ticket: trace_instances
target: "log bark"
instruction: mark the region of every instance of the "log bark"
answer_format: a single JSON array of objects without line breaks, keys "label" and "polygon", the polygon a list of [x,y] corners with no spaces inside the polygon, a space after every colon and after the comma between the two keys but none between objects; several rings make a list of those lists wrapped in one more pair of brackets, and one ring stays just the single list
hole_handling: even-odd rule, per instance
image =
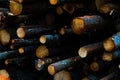
[{"label": "log bark", "polygon": [[120,39],[119,35],[120,37],[120,32],[119,32],[115,34],[105,40],[104,39],[103,45],[105,50],[109,52],[113,51],[114,50],[119,48],[120,46]]},{"label": "log bark", "polygon": [[97,52],[97,54],[100,50],[100,52],[104,50],[103,47],[102,42],[97,42],[99,43],[95,43],[87,45],[80,47],[79,51],[78,52],[78,53],[81,58],[85,58],[86,57],[92,53],[93,53],[93,54]]},{"label": "log bark", "polygon": [[77,63],[81,61],[81,58],[78,56],[74,56],[76,57],[73,57],[63,60],[53,63],[48,66],[48,70],[49,74],[53,75],[58,72],[62,70],[71,66],[73,66]]}]

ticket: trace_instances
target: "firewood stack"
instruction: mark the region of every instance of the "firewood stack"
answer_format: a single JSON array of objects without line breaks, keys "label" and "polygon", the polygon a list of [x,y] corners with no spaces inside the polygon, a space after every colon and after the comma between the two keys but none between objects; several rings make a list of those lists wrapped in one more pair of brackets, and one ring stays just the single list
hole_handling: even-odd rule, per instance
[{"label": "firewood stack", "polygon": [[120,20],[120,11],[119,0],[0,0],[0,80],[119,80],[120,78],[120,38],[120,28],[119,24]]}]

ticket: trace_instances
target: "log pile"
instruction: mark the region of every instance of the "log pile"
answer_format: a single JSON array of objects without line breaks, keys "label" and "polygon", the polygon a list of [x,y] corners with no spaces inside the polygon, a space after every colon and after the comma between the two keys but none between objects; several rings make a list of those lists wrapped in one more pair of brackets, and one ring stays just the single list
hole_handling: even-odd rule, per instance
[{"label": "log pile", "polygon": [[46,0],[0,0],[0,80],[119,80],[120,78],[120,38],[119,22],[120,20],[120,11],[119,0]]}]

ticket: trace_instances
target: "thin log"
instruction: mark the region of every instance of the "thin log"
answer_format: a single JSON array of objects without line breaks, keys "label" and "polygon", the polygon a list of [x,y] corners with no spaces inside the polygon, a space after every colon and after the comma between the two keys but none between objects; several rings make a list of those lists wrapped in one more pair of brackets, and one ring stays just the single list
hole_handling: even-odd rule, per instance
[{"label": "thin log", "polygon": [[105,40],[104,39],[103,45],[105,50],[109,52],[110,52],[120,47],[120,32],[119,32],[115,34]]},{"label": "thin log", "polygon": [[12,39],[11,42],[10,48],[13,49],[15,49],[21,47],[35,45],[40,45],[41,44],[38,39]]},{"label": "thin log", "polygon": [[53,75],[58,72],[66,68],[73,66],[77,63],[81,61],[81,58],[78,56],[74,56],[76,57],[73,57],[63,60],[53,63],[48,66],[48,70],[49,74]]},{"label": "thin log", "polygon": [[86,31],[88,31],[88,32],[92,30],[99,30],[104,28],[102,27],[106,24],[105,23],[104,19],[100,16],[96,15],[89,16],[85,15],[87,16],[77,17],[72,20],[72,28],[74,33],[79,35]]},{"label": "thin log", "polygon": [[103,49],[103,45],[102,42],[97,42],[99,43],[95,43],[83,46],[82,48],[81,46],[78,52],[78,53],[81,58],[84,58],[88,56],[89,54],[94,53],[105,50]]},{"label": "thin log", "polygon": [[104,52],[104,53],[102,57],[103,60],[106,61],[111,61],[119,58],[120,56],[120,50],[116,50],[112,52]]},{"label": "thin log", "polygon": [[49,0],[50,4],[53,5],[61,4],[69,2],[78,2],[82,0]]},{"label": "thin log", "polygon": [[56,73],[53,78],[55,80],[72,80],[72,76],[71,76],[70,72],[66,71],[67,70],[63,70],[61,71]]},{"label": "thin log", "polygon": [[20,54],[29,54],[29,56],[32,52],[33,55],[35,53],[36,49],[38,46],[34,45],[35,46],[28,46],[19,48],[18,50]]},{"label": "thin log", "polygon": [[29,26],[24,26],[17,29],[17,36],[20,38],[31,37],[40,36],[41,33],[41,35],[44,34],[55,33],[56,30],[54,30],[58,28],[52,27],[47,27],[39,25],[31,25]]},{"label": "thin log", "polygon": [[10,50],[12,51],[8,51],[0,52],[0,60],[6,59],[9,58],[18,56],[19,54],[18,50]]},{"label": "thin log", "polygon": [[[31,14],[32,12],[32,14],[36,13],[40,13],[41,11],[45,11],[49,9],[50,9],[50,8],[49,4],[47,4],[44,2],[40,2],[32,4],[28,4],[24,5],[26,4],[21,4],[16,2],[12,0],[11,0],[9,6],[10,6],[10,10],[14,15],[27,14]],[[32,7],[31,8],[31,6],[32,6]]]},{"label": "thin log", "polygon": [[35,68],[39,71],[40,71],[46,67],[50,64],[61,60],[67,58],[66,56],[62,57],[64,56],[58,56],[60,57],[55,57],[49,58],[39,59],[35,60]]}]

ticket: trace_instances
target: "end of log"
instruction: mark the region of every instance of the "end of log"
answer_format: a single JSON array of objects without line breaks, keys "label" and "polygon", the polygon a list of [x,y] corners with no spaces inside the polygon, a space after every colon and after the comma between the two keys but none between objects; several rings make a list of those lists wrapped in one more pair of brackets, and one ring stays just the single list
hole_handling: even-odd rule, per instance
[{"label": "end of log", "polygon": [[8,72],[4,69],[0,70],[0,80],[10,80]]},{"label": "end of log", "polygon": [[47,39],[46,38],[43,34],[42,37],[41,35],[39,39],[40,43],[45,44]]},{"label": "end of log", "polygon": [[99,64],[97,62],[93,62],[90,66],[90,69],[95,72],[98,71],[99,71]]},{"label": "end of log", "polygon": [[22,47],[18,49],[19,53],[22,54],[24,53],[24,47],[23,49]]},{"label": "end of log", "polygon": [[22,4],[15,2],[17,1],[11,0],[10,1],[10,5],[9,3],[10,10],[14,15],[18,15],[22,13]]},{"label": "end of log", "polygon": [[80,80],[91,80],[87,77],[85,77]]},{"label": "end of log", "polygon": [[72,21],[72,28],[74,33],[79,35],[83,32],[84,32],[85,27],[84,26],[84,20],[83,20],[79,18],[74,18]]},{"label": "end of log", "polygon": [[40,59],[39,59],[35,61],[37,62],[36,63],[35,68],[39,71],[43,69],[45,64],[44,60]]},{"label": "end of log", "polygon": [[50,75],[54,75],[56,73],[55,68],[53,65],[49,65],[48,67],[48,71]]},{"label": "end of log", "polygon": [[25,33],[24,28],[21,27],[17,29],[17,36],[20,38],[24,38],[25,37]]},{"label": "end of log", "polygon": [[102,6],[101,7],[100,9],[101,13],[105,13],[106,14],[110,12],[111,10],[110,6],[107,4],[106,4]]},{"label": "end of log", "polygon": [[85,58],[87,56],[87,52],[86,48],[80,48],[78,52],[78,53],[81,58]]},{"label": "end of log", "polygon": [[39,46],[36,50],[36,56],[39,58],[43,58],[48,56],[49,55],[49,51],[46,46],[42,45],[43,46]]},{"label": "end of log", "polygon": [[63,70],[59,72],[54,75],[54,80],[72,80],[71,74],[67,71],[65,70]]},{"label": "end of log", "polygon": [[10,45],[10,49],[14,49],[14,45],[12,45],[14,44]]},{"label": "end of log", "polygon": [[63,35],[65,34],[65,29],[63,28],[61,28],[59,32],[62,36]]},{"label": "end of log", "polygon": [[4,63],[6,64],[4,65],[6,65],[10,64],[9,63],[8,59],[7,61],[6,59]]},{"label": "end of log", "polygon": [[112,61],[113,57],[112,53],[108,53],[106,52],[102,55],[102,59],[105,61]]},{"label": "end of log", "polygon": [[104,49],[109,52],[113,51],[115,47],[113,40],[110,38],[108,39],[103,42]]},{"label": "end of log", "polygon": [[56,5],[58,2],[58,0],[49,0],[50,4],[52,5]]},{"label": "end of log", "polygon": [[56,13],[59,15],[63,14],[63,9],[59,6],[57,7],[56,8]]},{"label": "end of log", "polygon": [[10,35],[5,29],[1,29],[3,30],[0,30],[0,41],[2,44],[3,45],[7,45],[10,41]]}]

